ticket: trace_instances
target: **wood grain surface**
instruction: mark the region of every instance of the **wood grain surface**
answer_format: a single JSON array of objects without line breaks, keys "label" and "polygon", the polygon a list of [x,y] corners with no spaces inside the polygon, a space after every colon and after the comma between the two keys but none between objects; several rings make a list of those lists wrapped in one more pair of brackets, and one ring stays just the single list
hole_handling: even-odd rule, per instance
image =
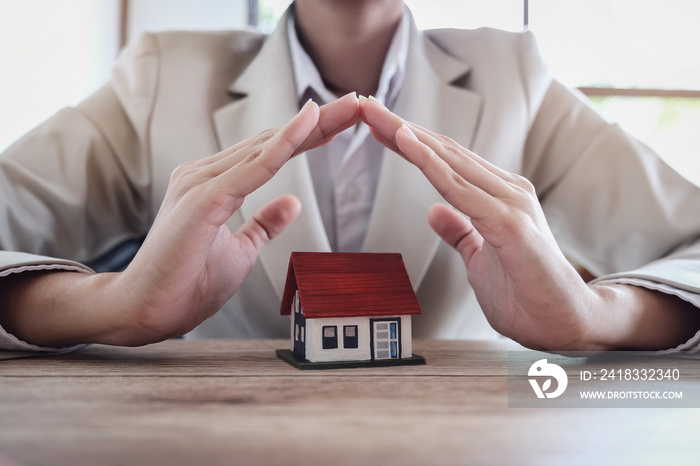
[{"label": "wood grain surface", "polygon": [[635,464],[697,464],[700,454],[699,441],[700,409],[508,409],[507,351],[519,348],[507,342],[417,341],[413,347],[429,361],[425,366],[314,371],[299,371],[276,358],[273,350],[287,346],[287,340],[177,340],[139,348],[119,348],[95,345],[72,354],[1,361],[0,369],[0,465],[226,465],[280,465],[295,464],[318,465],[437,465],[468,464],[502,465]]}]

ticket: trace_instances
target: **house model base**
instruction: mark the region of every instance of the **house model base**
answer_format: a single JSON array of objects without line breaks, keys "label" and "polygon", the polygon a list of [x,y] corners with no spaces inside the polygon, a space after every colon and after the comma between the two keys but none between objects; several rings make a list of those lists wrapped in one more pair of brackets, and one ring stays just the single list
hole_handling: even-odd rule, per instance
[{"label": "house model base", "polygon": [[313,370],[336,369],[352,368],[373,367],[384,367],[404,365],[422,365],[426,364],[425,359],[419,355],[413,353],[411,357],[396,359],[362,360],[332,361],[320,362],[313,362],[297,357],[290,349],[279,349],[275,351],[279,358],[300,370]]}]

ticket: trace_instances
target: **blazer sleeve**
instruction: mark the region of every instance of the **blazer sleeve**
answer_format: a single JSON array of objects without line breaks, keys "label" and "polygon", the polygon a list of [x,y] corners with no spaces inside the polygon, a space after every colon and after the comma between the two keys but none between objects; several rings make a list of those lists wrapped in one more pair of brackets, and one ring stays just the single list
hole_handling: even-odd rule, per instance
[{"label": "blazer sleeve", "polygon": [[[63,109],[23,137],[0,155],[0,280],[11,274],[46,269],[91,272],[89,268],[81,264],[102,254],[126,239],[142,236],[147,232],[154,216],[151,205],[151,166],[148,139],[148,126],[157,88],[158,68],[156,44],[151,36],[145,35],[122,53],[114,70],[113,79],[76,107]],[[9,342],[0,330],[0,349],[19,349],[16,342]]]},{"label": "blazer sleeve", "polygon": [[[552,81],[535,116],[525,150],[524,173],[535,185],[551,229],[564,253],[597,277],[595,282],[611,281],[641,286],[676,295],[700,308],[700,188],[671,168],[652,150],[616,125],[607,123],[590,107],[585,98],[556,81]],[[678,349],[700,349],[700,334]]]}]

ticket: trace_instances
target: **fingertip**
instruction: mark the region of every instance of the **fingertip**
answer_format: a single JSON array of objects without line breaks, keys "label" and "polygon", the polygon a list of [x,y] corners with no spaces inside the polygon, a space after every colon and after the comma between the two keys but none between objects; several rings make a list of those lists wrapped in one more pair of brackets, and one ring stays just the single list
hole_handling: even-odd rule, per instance
[{"label": "fingertip", "polygon": [[[303,113],[309,111],[314,111],[318,112],[319,111],[319,107],[317,103],[311,98],[303,105],[299,113]],[[315,109],[313,110],[308,110],[310,109]]]},{"label": "fingertip", "polygon": [[395,136],[398,142],[399,135],[406,137],[413,140],[418,141],[418,139],[414,132],[410,129],[406,123],[403,123],[401,127],[396,131],[396,135]]},{"label": "fingertip", "polygon": [[358,99],[360,106],[363,109],[368,106],[370,106],[371,102],[369,98],[368,97],[364,95],[360,95]]},{"label": "fingertip", "polygon": [[302,109],[307,107],[308,106],[314,105],[316,103],[313,100],[313,98],[309,98],[306,102],[302,108]]},{"label": "fingertip", "polygon": [[265,242],[275,237],[285,230],[298,216],[301,210],[301,203],[297,197],[287,194],[279,197],[271,201],[265,205],[253,216],[256,221],[256,224],[264,230],[265,235],[257,235],[268,239]]},{"label": "fingertip", "polygon": [[359,100],[357,96],[356,92],[353,91],[325,105],[328,105],[332,107],[335,106],[347,107],[352,106],[354,109],[355,113],[359,112],[359,106],[360,108]]},{"label": "fingertip", "polygon": [[316,102],[311,99],[309,99],[302,107],[294,118],[293,118],[288,122],[291,123],[297,121],[303,121],[309,124],[313,122],[314,126],[320,117],[320,108]]},{"label": "fingertip", "polygon": [[291,213],[295,217],[300,213],[302,209],[302,205],[300,200],[296,196],[289,194],[285,194],[280,198],[287,206],[287,211]]},{"label": "fingertip", "polygon": [[363,104],[369,108],[375,107],[379,110],[387,110],[387,109],[379,100],[374,97],[370,95],[369,97],[361,96],[361,101],[362,99]]},{"label": "fingertip", "polygon": [[357,95],[356,91],[353,91],[341,97],[340,99],[352,99],[357,101],[359,100]]},{"label": "fingertip", "polygon": [[441,233],[444,228],[444,224],[447,218],[455,213],[450,207],[444,204],[435,204],[431,206],[428,212],[428,222],[435,231],[442,237]]},{"label": "fingertip", "polygon": [[430,220],[435,217],[441,215],[441,212],[445,210],[451,210],[450,207],[444,204],[440,203],[436,203],[431,206],[428,211],[428,219]]},{"label": "fingertip", "polygon": [[369,95],[368,100],[373,103],[381,107],[386,108],[384,104],[379,100],[374,97],[373,95]]},{"label": "fingertip", "polygon": [[358,98],[358,100],[359,106],[361,110],[368,104],[369,100],[366,96],[362,95],[361,94]]},{"label": "fingertip", "polygon": [[362,119],[367,125],[372,126],[378,129],[387,137],[394,138],[395,132],[404,122],[404,120],[389,110],[378,100],[372,96],[368,98],[363,98],[361,105],[361,115]]},{"label": "fingertip", "polygon": [[353,119],[353,123],[358,119],[360,111],[359,101],[355,92],[354,91],[324,105],[320,108],[321,113],[331,115],[335,119],[340,116],[349,120]]},{"label": "fingertip", "polygon": [[458,251],[463,257],[467,265],[473,253],[479,248],[483,241],[483,239],[473,226],[470,219],[454,208],[448,205],[442,204],[435,204],[428,210],[428,222],[436,233],[449,245]]},{"label": "fingertip", "polygon": [[403,154],[407,155],[410,161],[422,168],[424,163],[426,163],[433,151],[429,147],[424,145],[404,122],[402,126],[397,129],[394,135],[394,138],[396,145]]},{"label": "fingertip", "polygon": [[285,194],[272,201],[269,205],[274,207],[274,208],[279,214],[283,224],[288,224],[295,220],[301,211],[302,205],[298,198],[290,194]]},{"label": "fingertip", "polygon": [[360,117],[364,123],[368,126],[372,127],[374,122],[378,122],[380,118],[380,108],[365,96],[361,96],[360,101]]},{"label": "fingertip", "polygon": [[291,146],[291,151],[289,154],[290,158],[301,143],[302,144],[319,121],[321,114],[319,106],[310,98],[295,116],[287,122],[287,123],[278,133],[278,140],[286,140]]}]

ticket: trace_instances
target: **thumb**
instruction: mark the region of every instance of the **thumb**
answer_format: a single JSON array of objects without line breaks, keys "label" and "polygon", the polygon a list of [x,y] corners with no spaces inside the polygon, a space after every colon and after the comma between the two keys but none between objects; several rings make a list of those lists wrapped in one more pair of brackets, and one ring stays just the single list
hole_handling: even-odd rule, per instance
[{"label": "thumb", "polygon": [[301,203],[297,198],[291,195],[283,195],[260,208],[255,214],[244,223],[235,235],[242,239],[244,236],[254,246],[256,253],[260,251],[265,244],[285,230],[297,217],[301,210]]},{"label": "thumb", "polygon": [[428,220],[431,226],[440,237],[448,244],[457,250],[462,256],[464,262],[468,265],[474,253],[480,249],[484,242],[483,238],[473,226],[471,222],[457,211],[446,205],[440,204],[436,204],[429,209]]}]

